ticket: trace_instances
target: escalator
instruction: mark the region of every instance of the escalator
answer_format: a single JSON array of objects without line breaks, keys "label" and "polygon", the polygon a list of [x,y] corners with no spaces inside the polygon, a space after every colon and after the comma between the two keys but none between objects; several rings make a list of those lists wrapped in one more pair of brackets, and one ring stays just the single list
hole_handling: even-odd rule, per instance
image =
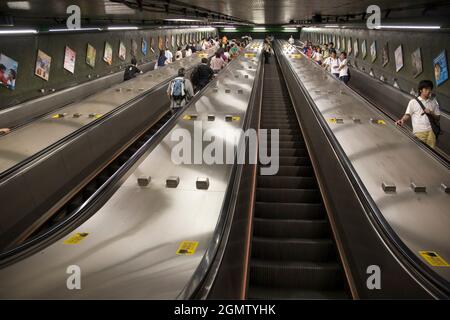
[{"label": "escalator", "polygon": [[331,228],[301,131],[280,69],[277,63],[265,64],[263,99],[261,114],[261,129],[279,129],[279,138],[280,166],[277,174],[273,176],[264,176],[260,174],[261,165],[259,165],[257,178],[251,251],[249,284],[247,290],[247,299],[345,299],[350,297],[344,274],[333,238]]}]

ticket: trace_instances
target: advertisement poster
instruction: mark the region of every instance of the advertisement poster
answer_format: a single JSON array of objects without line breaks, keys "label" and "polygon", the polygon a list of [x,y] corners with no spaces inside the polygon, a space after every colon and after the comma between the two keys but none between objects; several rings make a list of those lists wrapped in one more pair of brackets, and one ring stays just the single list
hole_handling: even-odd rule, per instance
[{"label": "advertisement poster", "polygon": [[136,57],[138,49],[138,47],[137,43],[133,38],[131,41],[131,55],[134,57]]},{"label": "advertisement poster", "polygon": [[353,50],[352,49],[352,41],[350,37],[347,41],[347,51],[349,52],[346,52],[350,55],[351,54]]},{"label": "advertisement poster", "polygon": [[17,72],[18,68],[18,62],[14,60],[3,54],[0,54],[0,84],[11,90],[14,90],[16,85]]},{"label": "advertisement poster", "polygon": [[66,46],[65,50],[64,65],[64,69],[74,74],[75,69],[76,53],[76,52],[67,46]]},{"label": "advertisement poster", "polygon": [[112,46],[107,42],[105,42],[104,53],[103,59],[108,65],[112,65],[113,57],[113,53]]},{"label": "advertisement poster", "polygon": [[141,48],[141,50],[144,56],[147,55],[148,49],[148,44],[146,40],[144,39],[142,39]]},{"label": "advertisement poster", "polygon": [[403,67],[404,66],[403,57],[402,45],[400,45],[395,51],[395,56],[396,72],[399,72]]},{"label": "advertisement poster", "polygon": [[436,85],[439,86],[448,80],[448,68],[446,55],[446,51],[444,50],[433,60],[434,68],[434,72],[436,81]]},{"label": "advertisement poster", "polygon": [[419,46],[411,55],[412,64],[413,70],[413,74],[414,78],[415,78],[423,72],[422,58],[421,55],[421,49]]},{"label": "advertisement poster", "polygon": [[354,52],[354,56],[357,57],[359,53],[359,43],[357,38],[354,42],[353,48]]},{"label": "advertisement poster", "polygon": [[371,45],[370,49],[372,60],[373,63],[377,58],[377,53],[376,42],[374,41]]},{"label": "advertisement poster", "polygon": [[118,54],[120,59],[122,60],[126,60],[126,47],[122,41],[120,41],[119,46],[119,52]]},{"label": "advertisement poster", "polygon": [[93,68],[95,67],[96,59],[96,50],[92,45],[88,44],[87,47],[86,59],[86,63]]},{"label": "advertisement poster", "polygon": [[158,36],[158,46],[159,50],[162,50],[164,45],[163,38],[160,36]]},{"label": "advertisement poster", "polygon": [[174,35],[173,34],[171,39],[172,41],[172,48],[176,48],[177,44],[176,46],[176,36]]},{"label": "advertisement poster", "polygon": [[387,65],[389,61],[389,46],[387,42],[386,42],[383,48],[382,59],[382,63],[383,67]]},{"label": "advertisement poster", "polygon": [[42,51],[38,50],[37,58],[36,62],[35,75],[47,81],[49,80],[49,76],[51,64],[51,57]]}]

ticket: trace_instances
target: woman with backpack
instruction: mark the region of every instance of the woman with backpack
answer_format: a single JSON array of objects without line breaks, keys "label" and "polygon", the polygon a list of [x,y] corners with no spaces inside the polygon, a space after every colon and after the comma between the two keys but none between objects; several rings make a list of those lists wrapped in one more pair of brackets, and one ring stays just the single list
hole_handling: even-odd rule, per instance
[{"label": "woman with backpack", "polygon": [[194,95],[194,92],[192,82],[188,79],[185,78],[185,69],[181,67],[178,71],[178,76],[172,80],[169,84],[167,91],[168,96],[171,101],[171,105],[170,108],[173,114],[181,108],[185,106]]}]

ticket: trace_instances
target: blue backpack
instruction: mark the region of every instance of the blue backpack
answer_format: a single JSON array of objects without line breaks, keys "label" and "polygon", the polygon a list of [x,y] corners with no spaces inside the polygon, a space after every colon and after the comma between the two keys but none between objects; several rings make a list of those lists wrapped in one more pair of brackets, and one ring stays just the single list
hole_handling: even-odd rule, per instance
[{"label": "blue backpack", "polygon": [[184,99],[185,95],[185,82],[184,78],[177,78],[173,80],[172,85],[171,96],[176,100],[180,100]]}]

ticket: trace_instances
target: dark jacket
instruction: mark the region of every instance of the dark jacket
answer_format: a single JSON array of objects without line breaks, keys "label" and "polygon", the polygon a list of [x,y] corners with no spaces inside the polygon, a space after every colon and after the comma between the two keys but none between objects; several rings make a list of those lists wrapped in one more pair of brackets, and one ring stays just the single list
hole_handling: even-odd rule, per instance
[{"label": "dark jacket", "polygon": [[196,88],[197,90],[201,90],[203,87],[207,85],[209,81],[213,78],[214,74],[214,71],[206,64],[201,63],[203,64],[198,65],[193,71],[191,75],[191,80],[193,84]]},{"label": "dark jacket", "polygon": [[126,81],[136,77],[136,74],[140,73],[141,71],[140,69],[133,65],[130,65],[126,67],[124,74],[124,81]]}]

